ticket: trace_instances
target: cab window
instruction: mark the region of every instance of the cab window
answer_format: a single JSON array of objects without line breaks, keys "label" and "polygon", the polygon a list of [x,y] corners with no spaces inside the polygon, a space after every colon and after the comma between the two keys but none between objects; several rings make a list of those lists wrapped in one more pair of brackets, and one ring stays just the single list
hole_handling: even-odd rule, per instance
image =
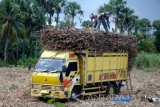
[{"label": "cab window", "polygon": [[68,66],[68,71],[77,71],[77,62],[70,62]]},{"label": "cab window", "polygon": [[69,76],[70,72],[73,71],[77,71],[77,62],[71,62],[68,64],[67,73],[66,71],[66,76]]}]

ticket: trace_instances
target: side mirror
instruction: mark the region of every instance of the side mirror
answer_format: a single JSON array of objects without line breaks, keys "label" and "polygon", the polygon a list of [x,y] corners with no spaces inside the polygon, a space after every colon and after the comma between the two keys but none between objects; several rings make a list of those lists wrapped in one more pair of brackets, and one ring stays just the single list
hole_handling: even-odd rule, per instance
[{"label": "side mirror", "polygon": [[28,65],[28,70],[31,70],[32,68],[32,64],[30,62]]},{"label": "side mirror", "polygon": [[62,85],[63,81],[63,74],[64,73],[60,72],[60,76],[59,79]]},{"label": "side mirror", "polygon": [[63,66],[62,67],[62,71],[65,72],[66,72],[67,69],[65,65]]}]

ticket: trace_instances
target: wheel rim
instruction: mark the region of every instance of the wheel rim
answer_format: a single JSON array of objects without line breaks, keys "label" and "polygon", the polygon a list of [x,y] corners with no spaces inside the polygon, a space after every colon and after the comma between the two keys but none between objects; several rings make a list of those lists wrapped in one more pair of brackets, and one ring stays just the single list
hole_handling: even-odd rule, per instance
[{"label": "wheel rim", "polygon": [[71,95],[73,97],[71,98],[76,98],[76,93],[73,91]]}]

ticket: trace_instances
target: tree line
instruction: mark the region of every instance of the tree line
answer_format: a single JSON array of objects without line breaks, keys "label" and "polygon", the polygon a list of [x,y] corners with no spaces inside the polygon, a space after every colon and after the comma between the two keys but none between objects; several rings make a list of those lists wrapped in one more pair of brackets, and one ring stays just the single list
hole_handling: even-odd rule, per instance
[{"label": "tree line", "polygon": [[[78,3],[74,1],[60,0],[1,0],[0,3],[0,56],[0,60],[12,64],[18,64],[18,62],[23,61],[29,58],[38,58],[42,49],[39,42],[39,31],[44,28],[57,28],[72,27],[76,27],[76,21],[80,21],[83,28],[89,28],[93,25],[90,20],[85,20],[82,22],[84,12],[81,7]],[[123,0],[110,0],[109,3],[102,4],[97,11],[98,13],[107,12],[110,14],[110,21],[115,24],[115,28],[112,29],[112,32],[116,32],[124,34],[131,34],[136,35],[138,41],[139,51],[156,52],[160,52],[160,20],[156,20],[152,24],[149,19],[145,18],[140,18],[134,14],[134,10],[128,7],[127,6],[127,1]],[[77,17],[79,20],[75,20]]]}]

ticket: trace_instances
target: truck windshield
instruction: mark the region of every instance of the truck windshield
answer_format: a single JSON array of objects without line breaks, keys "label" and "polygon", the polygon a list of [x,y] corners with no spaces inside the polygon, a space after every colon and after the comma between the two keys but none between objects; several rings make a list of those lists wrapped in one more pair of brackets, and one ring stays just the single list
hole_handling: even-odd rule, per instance
[{"label": "truck windshield", "polygon": [[49,72],[53,72],[62,71],[62,66],[65,65],[65,59],[52,59],[46,58],[43,58],[39,59],[39,60],[35,67],[35,71],[40,72],[48,71]]}]

